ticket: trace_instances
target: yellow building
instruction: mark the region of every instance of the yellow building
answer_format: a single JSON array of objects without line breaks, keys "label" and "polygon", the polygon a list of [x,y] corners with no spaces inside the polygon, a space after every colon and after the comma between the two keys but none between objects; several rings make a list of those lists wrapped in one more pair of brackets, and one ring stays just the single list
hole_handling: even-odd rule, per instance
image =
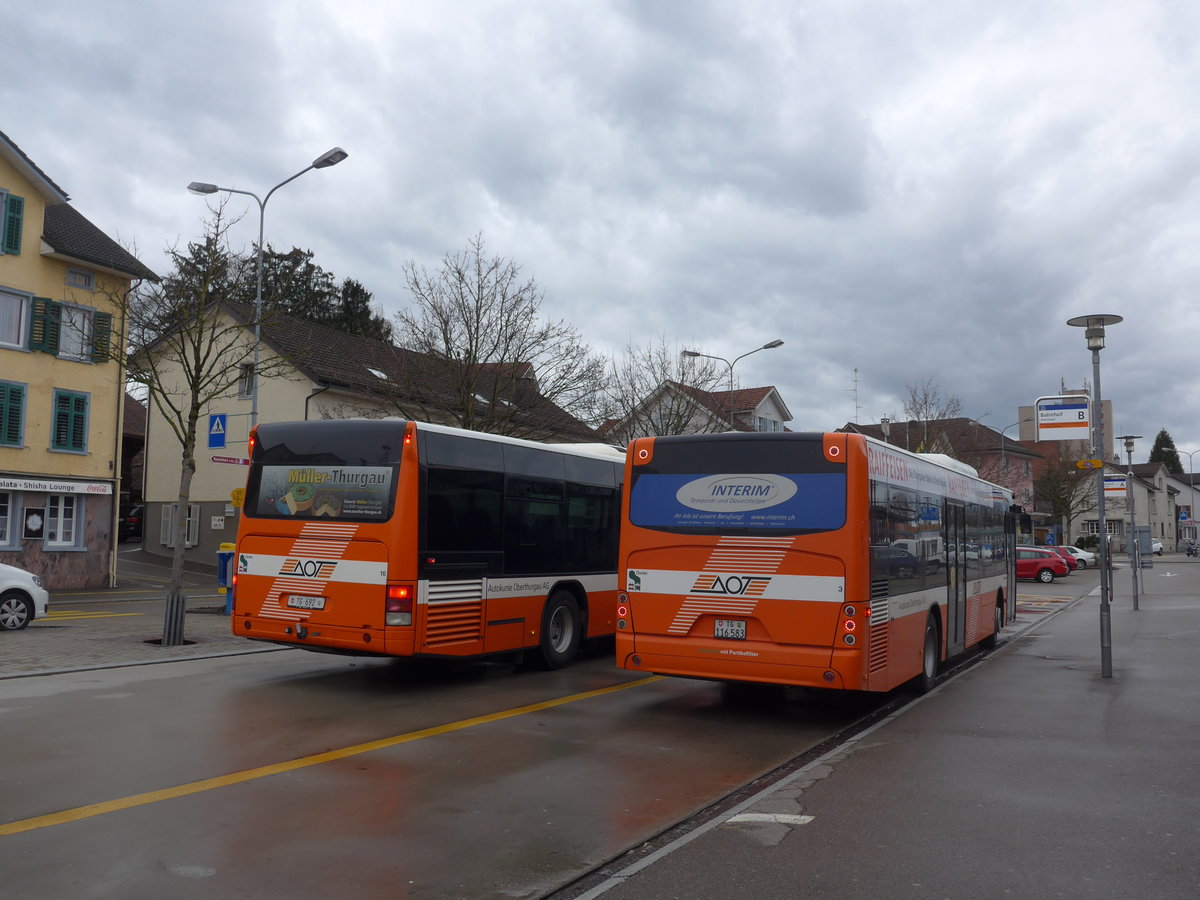
[{"label": "yellow building", "polygon": [[124,297],[135,280],[156,276],[69,205],[69,197],[6,135],[0,131],[0,561],[38,573],[50,589],[101,587],[115,583],[117,510],[125,372],[122,347],[123,319],[113,297]]}]

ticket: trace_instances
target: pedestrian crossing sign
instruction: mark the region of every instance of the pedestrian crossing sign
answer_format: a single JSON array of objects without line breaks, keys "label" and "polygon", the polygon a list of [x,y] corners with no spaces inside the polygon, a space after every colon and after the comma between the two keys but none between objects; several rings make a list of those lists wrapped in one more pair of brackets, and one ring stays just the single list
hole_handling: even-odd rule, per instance
[{"label": "pedestrian crossing sign", "polygon": [[226,447],[226,424],[227,414],[212,414],[209,416],[208,439],[208,449],[222,449]]}]

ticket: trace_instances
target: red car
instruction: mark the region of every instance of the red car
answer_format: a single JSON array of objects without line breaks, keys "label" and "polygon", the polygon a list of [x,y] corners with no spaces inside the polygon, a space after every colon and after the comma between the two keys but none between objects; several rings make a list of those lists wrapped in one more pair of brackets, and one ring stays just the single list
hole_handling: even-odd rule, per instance
[{"label": "red car", "polygon": [[1069,569],[1074,572],[1079,566],[1079,560],[1068,550],[1064,547],[1056,546],[1049,546],[1044,548],[1056,553],[1062,557],[1068,564]]},{"label": "red car", "polygon": [[1056,553],[1044,548],[1030,547],[1017,547],[1015,564],[1017,578],[1035,579],[1043,583],[1050,583],[1057,577],[1067,576],[1071,570],[1066,561]]}]

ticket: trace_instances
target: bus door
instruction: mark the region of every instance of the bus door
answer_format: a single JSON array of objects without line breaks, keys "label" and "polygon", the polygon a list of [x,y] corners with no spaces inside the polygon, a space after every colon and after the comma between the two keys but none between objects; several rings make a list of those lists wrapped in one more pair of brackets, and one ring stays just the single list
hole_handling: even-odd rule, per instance
[{"label": "bus door", "polygon": [[967,542],[964,507],[950,502],[946,509],[947,545],[949,550],[947,554],[948,572],[948,596],[946,630],[946,653],[948,657],[962,652],[964,648],[967,588],[967,554],[971,552]]}]

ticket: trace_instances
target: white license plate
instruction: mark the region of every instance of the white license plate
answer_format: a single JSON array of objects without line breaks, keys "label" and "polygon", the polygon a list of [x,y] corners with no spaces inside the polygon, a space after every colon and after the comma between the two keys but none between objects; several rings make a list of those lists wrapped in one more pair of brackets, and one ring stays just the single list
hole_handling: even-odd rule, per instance
[{"label": "white license plate", "polygon": [[746,622],[742,620],[733,620],[715,619],[714,636],[718,638],[744,640],[746,636]]},{"label": "white license plate", "polygon": [[294,595],[289,595],[287,602],[287,607],[292,608],[315,610],[323,610],[325,607],[326,598],[322,596]]}]

